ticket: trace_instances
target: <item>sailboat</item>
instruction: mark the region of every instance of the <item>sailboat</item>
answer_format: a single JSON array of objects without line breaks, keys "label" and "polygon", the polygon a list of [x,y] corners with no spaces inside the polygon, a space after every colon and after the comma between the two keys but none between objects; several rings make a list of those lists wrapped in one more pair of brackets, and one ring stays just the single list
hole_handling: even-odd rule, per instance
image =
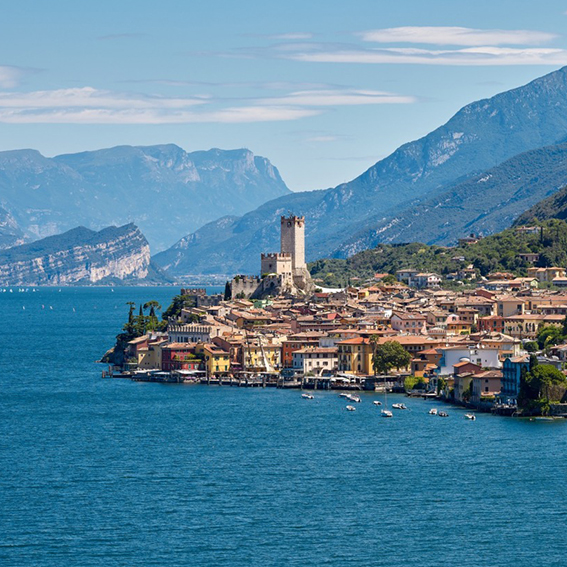
[{"label": "sailboat", "polygon": [[[382,417],[388,418],[392,418],[393,417],[393,413],[387,409],[381,409],[381,413]],[[384,407],[387,408],[387,387],[386,384],[384,389],[385,397]]]}]

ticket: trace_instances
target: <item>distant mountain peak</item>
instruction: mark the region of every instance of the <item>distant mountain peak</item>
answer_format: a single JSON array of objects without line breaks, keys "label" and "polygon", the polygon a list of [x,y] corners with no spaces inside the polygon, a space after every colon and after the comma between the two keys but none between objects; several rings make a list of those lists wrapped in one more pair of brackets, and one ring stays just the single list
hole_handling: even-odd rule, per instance
[{"label": "distant mountain peak", "polygon": [[136,219],[156,250],[169,246],[185,235],[219,216],[227,214],[240,215],[273,198],[290,193],[276,168],[265,158],[256,156],[248,149],[224,150],[216,148],[206,151],[188,152],[173,143],[149,146],[124,145],[47,158],[34,150],[20,150],[0,153],[0,203],[30,241],[64,231],[74,226],[83,225],[95,229]]}]

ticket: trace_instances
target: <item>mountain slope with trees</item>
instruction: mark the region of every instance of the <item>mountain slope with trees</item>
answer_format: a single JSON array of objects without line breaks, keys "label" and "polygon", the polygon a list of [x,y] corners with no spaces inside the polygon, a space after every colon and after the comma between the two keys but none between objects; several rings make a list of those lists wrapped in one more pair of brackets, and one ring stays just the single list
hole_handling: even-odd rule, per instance
[{"label": "mountain slope with trees", "polygon": [[419,243],[399,244],[379,244],[376,248],[360,252],[347,259],[323,259],[309,264],[310,273],[314,279],[327,286],[346,285],[351,278],[372,278],[375,273],[388,273],[393,275],[398,270],[409,268],[446,275],[472,264],[483,277],[494,271],[509,271],[521,276],[527,275],[527,269],[532,265],[518,256],[524,253],[536,253],[541,254],[537,266],[562,266],[567,268],[567,223],[561,220],[550,220],[541,224],[541,230],[536,234],[526,234],[511,228],[483,239],[476,243],[453,247],[446,247]]},{"label": "mountain slope with trees", "polygon": [[[352,181],[324,191],[316,191],[284,196],[269,202],[242,217],[220,219],[181,240],[172,248],[156,257],[156,262],[178,274],[252,272],[257,270],[259,252],[278,249],[279,216],[289,212],[306,217],[306,235],[308,260],[331,255],[363,229],[369,230],[382,219],[395,218],[400,211],[441,194],[449,187],[481,173],[521,153],[559,143],[567,137],[567,68],[563,68],[523,86],[465,106],[445,124],[421,139],[405,144]],[[207,234],[215,233],[213,241],[208,241]]]}]

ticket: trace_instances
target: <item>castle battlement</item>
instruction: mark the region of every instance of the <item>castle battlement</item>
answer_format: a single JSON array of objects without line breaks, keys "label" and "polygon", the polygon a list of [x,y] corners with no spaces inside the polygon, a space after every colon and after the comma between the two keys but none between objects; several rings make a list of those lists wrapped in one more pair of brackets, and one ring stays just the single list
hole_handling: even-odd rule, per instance
[{"label": "castle battlement", "polygon": [[262,253],[261,255],[261,259],[275,259],[282,258],[284,259],[291,258],[291,253]]},{"label": "castle battlement", "polygon": [[258,276],[244,275],[238,275],[233,278],[233,282],[235,280],[237,281],[250,283],[259,282],[260,278]]},{"label": "castle battlement", "polygon": [[281,216],[281,225],[284,226],[284,225],[289,226],[295,225],[296,226],[303,227],[305,223],[305,218],[304,216],[300,216],[290,215],[289,217],[283,216]]}]

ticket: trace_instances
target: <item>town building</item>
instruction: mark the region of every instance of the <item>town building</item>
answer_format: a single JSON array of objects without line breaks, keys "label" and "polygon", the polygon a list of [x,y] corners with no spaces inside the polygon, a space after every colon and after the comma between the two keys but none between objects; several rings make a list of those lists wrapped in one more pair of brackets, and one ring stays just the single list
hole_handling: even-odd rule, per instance
[{"label": "town building", "polygon": [[337,347],[308,347],[293,352],[293,369],[306,375],[311,374],[315,376],[330,375],[337,371],[337,355],[338,351]]}]

